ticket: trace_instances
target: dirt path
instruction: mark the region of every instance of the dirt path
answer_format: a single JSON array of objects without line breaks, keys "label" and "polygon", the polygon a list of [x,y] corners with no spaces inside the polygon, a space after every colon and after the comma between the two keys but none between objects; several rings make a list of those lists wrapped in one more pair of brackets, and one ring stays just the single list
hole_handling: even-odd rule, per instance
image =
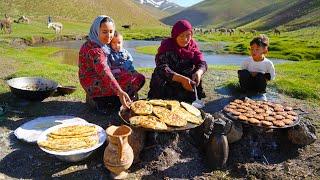
[{"label": "dirt path", "polygon": [[[5,101],[14,112],[9,112],[4,116],[0,117],[0,144],[1,148],[0,155],[0,179],[47,179],[51,178],[80,179],[105,179],[109,178],[109,173],[105,168],[103,164],[103,153],[105,145],[98,150],[85,161],[74,163],[69,163],[63,162],[49,155],[42,151],[34,144],[28,144],[17,140],[13,134],[14,130],[24,123],[39,116],[60,115],[70,115],[77,116],[105,128],[111,123],[118,124],[121,122],[115,111],[109,116],[98,115],[85,104],[84,100],[74,99],[68,96],[51,97],[42,102],[29,102],[17,99],[9,93],[5,93],[0,95],[1,102]],[[304,147],[293,147],[290,151],[289,147],[281,147],[282,154],[288,150],[289,155],[282,158],[268,165],[262,162],[238,157],[246,157],[245,152],[238,151],[242,146],[241,142],[230,145],[230,154],[227,168],[219,171],[215,171],[211,172],[205,165],[205,158],[195,145],[194,140],[190,138],[188,132],[171,135],[166,135],[168,141],[160,141],[156,147],[150,148],[146,148],[143,152],[141,162],[131,167],[130,172],[130,178],[154,179],[170,177],[171,178],[229,178],[233,178],[286,179],[305,178],[316,179],[320,177],[320,145],[319,140],[311,145]],[[236,73],[229,71],[214,71],[205,77],[205,89],[207,94],[205,111],[211,113],[218,111],[235,96],[226,89],[217,87],[230,78],[234,78]],[[289,105],[299,107],[310,113],[304,117],[315,124],[319,135],[320,126],[318,121],[320,116],[319,106],[313,106],[304,101],[295,99],[276,93],[270,89],[267,97],[281,103],[285,102]],[[147,84],[140,97],[145,97],[147,91],[148,83]],[[1,77],[8,76],[12,71],[10,72],[2,72]]]}]

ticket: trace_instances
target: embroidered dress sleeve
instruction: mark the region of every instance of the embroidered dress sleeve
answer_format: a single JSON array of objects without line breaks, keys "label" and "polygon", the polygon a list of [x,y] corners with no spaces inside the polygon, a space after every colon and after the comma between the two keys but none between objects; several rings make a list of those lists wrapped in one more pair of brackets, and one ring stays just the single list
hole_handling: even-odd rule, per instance
[{"label": "embroidered dress sleeve", "polygon": [[156,61],[156,71],[164,78],[168,81],[171,81],[175,73],[169,66],[169,62],[171,57],[170,56],[168,52],[160,54],[158,54],[156,56],[155,63]]},{"label": "embroidered dress sleeve", "polygon": [[107,63],[105,54],[103,52],[101,49],[93,49],[89,51],[90,60],[91,58],[93,61],[93,67],[99,76],[102,77],[102,81],[106,84],[111,88],[112,88],[115,93],[118,94],[118,92],[121,88],[116,80],[113,75],[110,68]]}]

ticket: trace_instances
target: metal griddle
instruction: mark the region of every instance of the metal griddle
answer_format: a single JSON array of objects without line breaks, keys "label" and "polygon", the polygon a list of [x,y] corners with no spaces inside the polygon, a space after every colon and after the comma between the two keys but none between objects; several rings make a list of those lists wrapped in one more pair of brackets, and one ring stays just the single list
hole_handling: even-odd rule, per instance
[{"label": "metal griddle", "polygon": [[[128,125],[132,127],[138,128],[146,131],[159,132],[168,132],[183,131],[195,128],[201,125],[202,124],[195,124],[188,122],[186,126],[182,127],[178,127],[168,126],[169,127],[165,130],[158,130],[141,127],[130,124],[129,119],[131,117],[136,115],[129,109],[126,109],[122,107],[121,107],[119,112],[118,114],[123,121]],[[204,119],[204,115],[205,115],[204,111],[200,110],[201,112],[202,119]]]}]

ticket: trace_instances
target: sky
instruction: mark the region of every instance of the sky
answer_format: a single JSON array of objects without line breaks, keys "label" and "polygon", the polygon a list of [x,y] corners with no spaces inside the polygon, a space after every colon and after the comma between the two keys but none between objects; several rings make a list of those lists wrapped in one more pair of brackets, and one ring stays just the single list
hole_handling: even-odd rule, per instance
[{"label": "sky", "polygon": [[204,0],[170,0],[168,1],[173,2],[181,6],[182,6],[186,7],[191,6]]}]

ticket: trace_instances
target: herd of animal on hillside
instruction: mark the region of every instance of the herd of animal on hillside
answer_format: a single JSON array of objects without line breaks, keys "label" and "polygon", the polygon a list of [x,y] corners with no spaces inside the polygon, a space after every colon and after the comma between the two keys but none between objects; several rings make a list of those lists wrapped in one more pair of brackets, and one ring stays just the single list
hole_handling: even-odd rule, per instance
[{"label": "herd of animal on hillside", "polygon": [[[25,16],[21,16],[16,20],[14,20],[6,14],[5,15],[4,14],[5,18],[0,20],[0,31],[5,34],[10,34],[12,33],[12,29],[13,23],[23,23],[30,24],[31,22],[29,18]],[[195,28],[193,29],[195,34],[210,34],[212,33],[229,34],[230,36],[236,33],[236,29],[230,28],[216,28],[212,29],[200,28]],[[56,34],[60,34],[61,33],[63,28],[63,24],[59,22],[52,22],[52,20],[50,16],[48,18],[48,23],[47,21],[48,28],[52,28],[55,32]],[[237,29],[239,32],[239,34],[243,34],[250,33],[255,36],[257,34],[257,30],[252,29],[252,30]],[[279,29],[276,28],[272,30],[275,35],[280,35],[280,33],[281,33]],[[124,24],[126,25],[121,26],[125,29],[131,29],[133,25]]]}]

